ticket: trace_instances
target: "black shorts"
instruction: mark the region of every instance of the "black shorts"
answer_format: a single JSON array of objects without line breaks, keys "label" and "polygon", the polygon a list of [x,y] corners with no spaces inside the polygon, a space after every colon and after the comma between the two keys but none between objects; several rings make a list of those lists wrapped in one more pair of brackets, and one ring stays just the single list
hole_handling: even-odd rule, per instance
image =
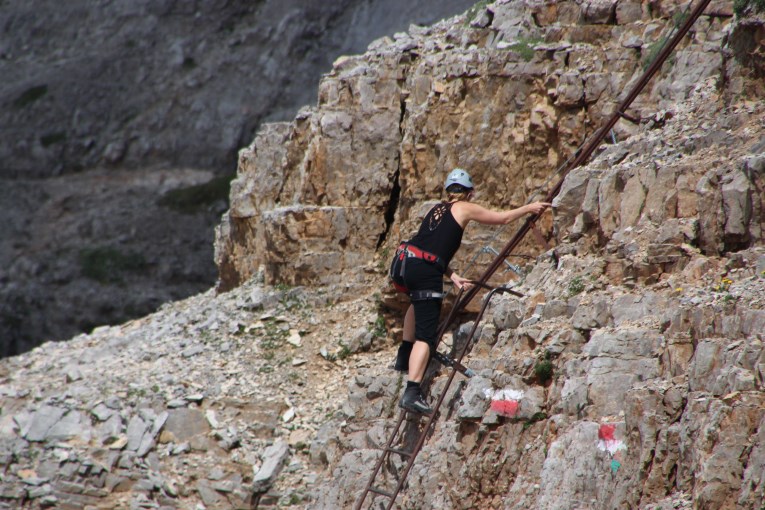
[{"label": "black shorts", "polygon": [[[434,349],[438,340],[437,334],[442,303],[442,299],[413,300],[415,319],[415,339],[427,342]],[[404,278],[405,285],[410,291],[421,290],[428,290],[438,292],[443,292],[443,273],[433,264],[420,259],[410,258],[407,262]]]}]

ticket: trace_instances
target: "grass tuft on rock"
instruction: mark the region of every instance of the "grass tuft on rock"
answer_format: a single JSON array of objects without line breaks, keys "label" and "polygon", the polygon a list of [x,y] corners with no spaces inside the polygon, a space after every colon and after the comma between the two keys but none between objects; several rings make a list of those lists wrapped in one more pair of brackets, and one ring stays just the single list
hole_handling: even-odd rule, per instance
[{"label": "grass tuft on rock", "polygon": [[553,373],[553,363],[549,360],[538,361],[534,368],[534,372],[537,379],[540,384],[544,385],[552,379]]},{"label": "grass tuft on rock", "polygon": [[236,175],[232,174],[231,175],[216,177],[205,183],[197,185],[172,190],[164,194],[159,200],[159,205],[166,207],[184,214],[193,214],[204,211],[213,204],[219,201],[228,202],[230,183]]},{"label": "grass tuft on rock", "polygon": [[145,270],[149,265],[140,253],[125,253],[111,247],[92,247],[80,250],[79,259],[82,274],[86,277],[104,284],[119,284],[124,282],[123,277],[125,272],[140,272]]},{"label": "grass tuft on rock", "polygon": [[765,0],[734,0],[733,5],[733,9],[736,17],[741,18],[750,14],[765,13]]},{"label": "grass tuft on rock", "polygon": [[18,109],[21,109],[35,102],[45,96],[48,91],[48,85],[38,85],[30,88],[24,91],[13,103],[14,107]]}]

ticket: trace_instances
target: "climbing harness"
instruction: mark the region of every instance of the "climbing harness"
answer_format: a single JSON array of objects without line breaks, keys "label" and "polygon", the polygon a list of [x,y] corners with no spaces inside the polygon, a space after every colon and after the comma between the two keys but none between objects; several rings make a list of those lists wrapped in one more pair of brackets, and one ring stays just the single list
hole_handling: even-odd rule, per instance
[{"label": "climbing harness", "polygon": [[[410,413],[402,410],[365,487],[354,505],[354,510],[361,510],[367,496],[371,493],[389,498],[386,506],[381,503],[380,507],[389,510],[393,508],[397,496],[401,491],[415,460],[426,440],[433,431],[439,415],[439,410],[448,392],[454,377],[458,370],[453,364],[448,379],[441,387],[441,391],[433,408],[433,413],[428,417],[424,427],[419,430],[417,441],[411,449],[394,448],[394,444],[403,439],[402,427]],[[667,59],[703,12],[711,0],[701,0],[698,4],[673,36],[664,46],[608,120],[576,154],[572,161],[560,172],[561,176],[556,185],[548,192],[545,202],[551,202],[559,192],[568,173],[572,170],[586,163],[620,118],[631,120],[626,111]],[[529,215],[524,223],[508,242],[472,288],[466,291],[460,289],[455,303],[447,317],[440,325],[437,335],[436,349],[441,338],[454,321],[458,312],[464,308],[486,284],[488,280],[502,265],[505,260],[531,230],[542,213]],[[406,465],[396,478],[394,489],[386,489],[375,486],[375,481],[384,463],[391,462],[392,453],[406,459]],[[471,343],[481,317],[492,296],[501,289],[507,292],[508,288],[496,288],[488,293],[481,311],[475,321],[467,341],[455,363],[461,364],[463,357],[470,351]],[[414,427],[418,427],[420,419],[410,422]]]},{"label": "climbing harness", "polygon": [[392,261],[389,273],[390,280],[397,291],[408,294],[412,301],[417,301],[433,299],[439,300],[444,298],[446,293],[428,290],[410,290],[405,286],[404,277],[407,259],[412,258],[417,258],[434,265],[443,273],[446,269],[446,265],[441,258],[434,254],[421,249],[405,241],[400,244]]}]

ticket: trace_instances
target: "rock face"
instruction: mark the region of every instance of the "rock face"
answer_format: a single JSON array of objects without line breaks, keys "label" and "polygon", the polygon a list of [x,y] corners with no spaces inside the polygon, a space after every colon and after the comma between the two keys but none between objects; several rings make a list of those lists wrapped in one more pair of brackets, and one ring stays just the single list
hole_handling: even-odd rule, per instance
[{"label": "rock face", "polygon": [[[762,220],[762,209],[764,173],[752,170],[763,156],[765,110],[760,100],[725,106],[714,84],[701,84],[660,129],[648,125],[632,137],[602,151],[591,163],[571,174],[555,202],[556,248],[539,258],[517,288],[528,298],[496,298],[480,327],[467,363],[478,375],[466,381],[459,379],[451,386],[435,430],[420,454],[398,501],[402,507],[467,508],[758,508],[765,504],[761,431],[765,425],[764,387],[765,349],[765,247],[761,236]],[[314,508],[350,507],[362,490],[372,469],[359,476],[361,463],[374,461],[387,437],[398,393],[374,388],[377,379],[352,388],[347,417],[352,423],[324,453],[335,482],[349,489],[321,488]],[[703,124],[708,136],[724,125],[726,136],[697,145],[692,140]],[[442,391],[447,373],[442,369],[432,380],[430,393],[433,399]],[[738,181],[737,199],[726,198],[730,183]],[[374,485],[392,487],[386,470]],[[725,240],[750,238],[746,250]],[[418,431],[413,424],[405,429],[405,437]],[[725,226],[737,223],[735,237]],[[368,430],[363,441],[355,435]]]},{"label": "rock face", "polygon": [[[445,24],[377,43],[366,57],[343,58],[321,86],[322,105],[344,96],[349,108],[306,110],[292,123],[267,126],[243,153],[229,213],[220,230],[217,256],[233,289],[217,295],[213,290],[163,307],[153,315],[0,361],[0,468],[0,505],[8,507],[274,508],[295,505],[324,510],[353,507],[389,434],[406,377],[389,369],[402,331],[386,316],[386,268],[372,257],[410,230],[442,182],[417,162],[501,161],[513,153],[507,139],[489,135],[510,116],[469,91],[504,90],[502,77],[483,77],[478,53],[505,51],[501,67],[537,69],[534,59],[553,58],[562,69],[578,60],[599,65],[620,49],[603,50],[613,33],[623,34],[626,55],[643,45],[627,27],[654,35],[674,13],[675,4],[498,2]],[[709,58],[723,65],[725,80],[692,65],[691,81],[671,65],[639,107],[643,121],[620,132],[583,167],[568,175],[547,222],[555,246],[496,278],[513,284],[525,297],[497,296],[479,324],[467,313],[444,338],[443,353],[465,344],[474,325],[477,332],[465,362],[477,375],[467,380],[459,374],[449,387],[440,414],[396,504],[402,508],[465,509],[761,508],[765,503],[765,244],[763,238],[765,111],[756,69],[739,67],[726,46],[751,47],[752,18],[743,31],[722,2],[711,7],[684,51],[688,62]],[[413,153],[390,159],[392,105],[408,75],[393,73],[410,38],[440,51],[444,68],[473,73],[471,78],[424,73],[431,108],[459,108],[453,117],[430,117],[424,106],[417,121],[425,141],[418,152],[407,111],[411,88],[399,112],[401,147],[411,136]],[[548,108],[518,109],[515,119],[527,115],[529,131],[517,130],[519,144],[545,162],[566,157],[558,136],[558,98],[574,101],[579,91],[571,69],[546,83]],[[524,65],[508,52],[532,27],[569,35],[537,45],[532,61]],[[503,175],[475,162],[476,174],[494,184],[482,190],[494,206],[523,189],[501,188]],[[470,228],[460,264],[481,251],[491,233]],[[446,388],[447,371],[433,366],[427,387],[431,400]],[[397,457],[383,468],[375,486],[386,488],[403,465]],[[412,421],[395,447],[411,448],[420,427]],[[539,168],[518,186],[531,191],[547,177]],[[539,133],[554,143],[549,151],[531,143]],[[383,154],[366,161],[360,154],[378,150]],[[426,136],[442,142],[430,153]],[[440,131],[461,134],[443,142]],[[483,36],[497,48],[480,47]]]},{"label": "rock face", "polygon": [[[236,150],[252,141],[254,130],[263,120],[291,118],[301,105],[316,103],[316,83],[339,54],[361,52],[372,39],[405,28],[411,23],[429,23],[467,8],[473,0],[407,1],[232,1],[95,3],[77,0],[52,8],[42,1],[3,1],[0,18],[3,35],[0,45],[0,199],[4,216],[0,232],[0,356],[23,352],[46,340],[67,338],[100,324],[115,323],[147,314],[164,302],[185,297],[208,288],[217,280],[212,251],[214,227],[227,207],[225,195],[211,201],[200,188],[214,176],[234,173]],[[135,269],[123,272],[117,269],[95,280],[82,274],[82,253],[101,256],[100,263],[123,262]],[[182,213],[158,203],[169,193],[190,192]]]},{"label": "rock face", "polygon": [[[629,114],[641,122],[620,124],[592,163],[571,173],[556,201],[552,233],[558,245],[551,258],[543,257],[522,281],[535,300],[517,308],[500,302],[472,360],[481,375],[446,396],[452,406],[418,460],[400,505],[434,508],[600,508],[698,505],[701,509],[762,506],[762,478],[748,467],[762,465],[758,435],[762,425],[762,299],[751,297],[763,291],[762,206],[763,109],[758,98],[757,66],[729,49],[752,47],[753,20],[732,24],[732,4],[715,2]],[[292,123],[270,126],[242,153],[230,211],[219,229],[216,253],[223,289],[233,287],[262,270],[267,282],[295,284],[349,284],[386,262],[395,243],[409,235],[452,166],[467,166],[481,185],[482,199],[496,207],[520,204],[603,121],[669,33],[668,19],[681,15],[674,4],[604,3],[512,3],[499,1],[463,20],[380,40],[362,57],[340,59],[321,84],[319,106],[303,110]],[[336,483],[317,492],[316,509],[349,507],[366,482],[362,468],[378,455],[397,396],[394,380],[362,378],[353,389],[345,413],[351,427],[318,444],[314,456],[325,461]],[[488,235],[476,228],[456,268],[487,243]],[[556,377],[541,382],[535,368],[546,361]],[[752,102],[732,100],[751,93]],[[718,363],[725,345],[731,353]],[[434,394],[444,379],[435,377]]]},{"label": "rock face", "polygon": [[[314,108],[304,108],[291,123],[270,125],[259,132],[251,146],[240,152],[238,175],[232,186],[231,207],[218,232],[215,252],[223,289],[230,289],[263,268],[267,282],[306,284],[354,281],[352,268],[363,268],[379,257],[386,259],[399,240],[409,237],[427,208],[420,205],[439,196],[445,174],[454,166],[467,167],[480,187],[479,200],[495,207],[518,206],[531,198],[552,172],[610,115],[623,94],[640,75],[674,26],[667,19],[680,16],[679,6],[663,2],[657,7],[627,2],[546,4],[535,2],[495,2],[490,8],[474,10],[459,22],[448,21],[428,29],[415,28],[374,42],[364,56],[339,58],[319,86],[319,104]],[[737,60],[727,58],[732,16],[731,4],[716,2],[696,24],[691,36],[628,113],[633,117],[663,122],[661,112],[687,97],[697,83],[709,78],[727,81],[726,94],[739,94],[746,86]],[[710,247],[704,239],[712,225],[699,226],[702,246],[716,250],[747,247],[760,235],[747,230],[752,212],[743,205],[752,181],[745,174],[725,175],[725,208],[733,207],[722,246]],[[578,222],[597,221],[610,233],[619,220],[637,221],[647,182],[622,176],[587,190],[576,188],[580,196],[590,192],[588,205],[609,193],[625,193],[627,199],[614,212],[601,207],[597,219],[585,214]],[[617,124],[610,141],[617,142],[639,131],[639,126],[624,121]],[[700,147],[725,133],[721,125],[714,133],[696,135],[687,145]],[[470,242],[490,244],[490,233],[476,228]],[[657,247],[652,259],[672,258]],[[651,178],[657,187],[671,175]],[[720,209],[710,202],[708,220]]]}]

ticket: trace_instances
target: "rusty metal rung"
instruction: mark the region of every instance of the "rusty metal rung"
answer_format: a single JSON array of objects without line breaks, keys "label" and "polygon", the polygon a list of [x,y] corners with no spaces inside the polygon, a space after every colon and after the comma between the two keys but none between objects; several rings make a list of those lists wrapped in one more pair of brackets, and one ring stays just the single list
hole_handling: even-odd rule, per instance
[{"label": "rusty metal rung", "polygon": [[394,453],[399,455],[403,457],[411,457],[412,453],[404,450],[392,448],[386,448],[386,451],[390,453]]},{"label": "rusty metal rung", "polygon": [[369,487],[369,491],[377,494],[385,496],[392,500],[393,497],[393,493],[374,487]]},{"label": "rusty metal rung", "polygon": [[638,124],[640,123],[640,119],[629,115],[622,111],[617,111],[617,115],[634,124]]}]

